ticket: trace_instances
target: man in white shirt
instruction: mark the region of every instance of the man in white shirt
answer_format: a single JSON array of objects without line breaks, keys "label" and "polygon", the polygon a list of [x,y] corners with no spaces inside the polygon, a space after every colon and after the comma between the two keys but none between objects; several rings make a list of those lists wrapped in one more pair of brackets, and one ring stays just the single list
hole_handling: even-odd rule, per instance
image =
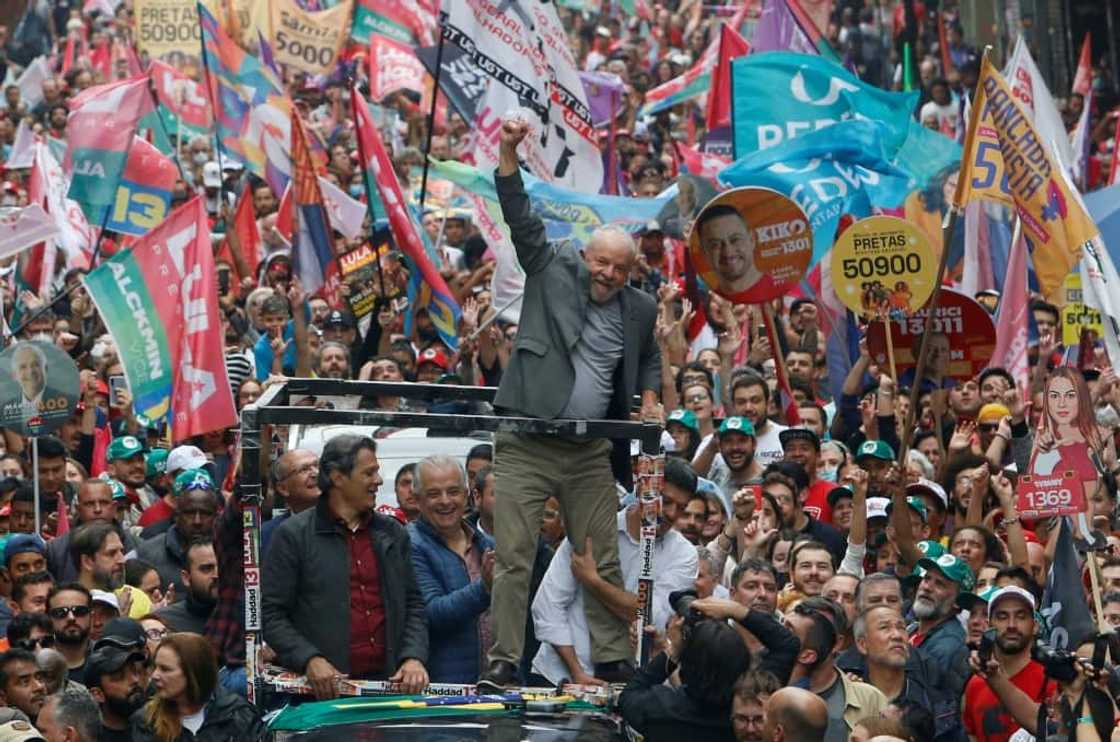
[{"label": "man in white shirt", "polygon": [[[567,680],[576,683],[596,682],[588,668],[592,668],[590,638],[583,603],[583,587],[597,594],[610,609],[630,623],[634,620],[640,564],[639,539],[641,522],[639,505],[634,504],[618,514],[618,548],[623,577],[624,590],[620,590],[597,576],[589,542],[583,555],[574,555],[567,539],[559,547],[531,605],[537,638],[542,643],[533,662],[533,670],[555,685]],[[686,489],[671,483],[666,479],[662,501],[662,513],[654,548],[653,625],[663,630],[672,612],[667,598],[673,591],[693,588],[698,571],[697,549],[672,527],[678,513],[688,501]]]}]

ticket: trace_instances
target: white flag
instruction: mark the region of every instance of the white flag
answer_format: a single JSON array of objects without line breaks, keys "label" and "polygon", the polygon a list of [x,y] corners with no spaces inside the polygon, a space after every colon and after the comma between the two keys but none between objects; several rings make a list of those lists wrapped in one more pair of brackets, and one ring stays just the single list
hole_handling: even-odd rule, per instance
[{"label": "white flag", "polygon": [[18,169],[29,168],[33,165],[34,157],[34,148],[36,137],[25,119],[21,119],[16,131],[9,157],[5,166],[10,169]]},{"label": "white flag", "polygon": [[1072,167],[1073,157],[1067,132],[1058,108],[1021,35],[1017,40],[1011,56],[1002,74],[1011,86],[1013,94],[1033,116],[1033,123],[1043,143],[1049,144],[1051,150],[1067,170]]},{"label": "white flag", "polygon": [[330,221],[330,226],[344,235],[349,239],[354,239],[361,234],[363,220],[367,212],[367,208],[365,204],[352,198],[326,178],[321,176],[318,180]]},{"label": "white flag", "polygon": [[0,215],[0,258],[7,257],[54,236],[59,232],[58,224],[37,204],[32,204]]}]

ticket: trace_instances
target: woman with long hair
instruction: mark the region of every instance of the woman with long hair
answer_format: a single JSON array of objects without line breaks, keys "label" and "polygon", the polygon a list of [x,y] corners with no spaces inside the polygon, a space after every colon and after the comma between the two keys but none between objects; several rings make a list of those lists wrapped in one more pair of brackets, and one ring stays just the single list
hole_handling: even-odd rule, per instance
[{"label": "woman with long hair", "polygon": [[132,739],[136,742],[175,742],[179,740],[256,740],[264,737],[265,727],[257,710],[244,699],[218,687],[218,670],[216,657],[210,643],[200,635],[185,632],[166,634],[156,651],[151,681],[156,694],[132,720]]},{"label": "woman with long hair", "polygon": [[1059,366],[1052,371],[1045,385],[1042,402],[1043,411],[1035,441],[1035,450],[1031,465],[1032,474],[1051,475],[1071,470],[1076,471],[1082,482],[1095,482],[1099,478],[1104,446],[1093,412],[1088,387],[1082,374],[1074,368]]}]

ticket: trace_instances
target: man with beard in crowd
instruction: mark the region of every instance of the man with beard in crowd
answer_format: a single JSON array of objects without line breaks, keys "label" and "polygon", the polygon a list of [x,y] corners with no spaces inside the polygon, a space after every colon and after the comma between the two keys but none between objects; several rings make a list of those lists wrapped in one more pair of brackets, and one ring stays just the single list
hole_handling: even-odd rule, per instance
[{"label": "man with beard in crowd", "polygon": [[971,591],[976,582],[970,566],[956,556],[946,553],[935,559],[924,558],[917,562],[922,574],[911,610],[917,621],[908,627],[911,645],[918,648],[922,655],[944,671],[947,686],[956,696],[962,690],[969,673],[965,630],[956,617],[959,610],[957,600],[959,593]]},{"label": "man with beard in crowd", "polygon": [[328,341],[323,343],[319,351],[318,360],[315,372],[318,377],[331,379],[342,380],[351,378],[350,350],[340,342]]},{"label": "man with beard in crowd", "polygon": [[175,602],[156,611],[156,615],[164,621],[172,631],[180,632],[185,631],[204,635],[207,622],[217,602],[218,596],[218,565],[213,544],[208,540],[199,539],[192,542],[187,549],[187,569],[183,570],[182,580],[187,586],[187,592],[184,600]]},{"label": "man with beard in crowd", "polygon": [[113,489],[109,482],[96,478],[86,479],[79,487],[77,494],[77,523],[71,525],[72,530],[53,539],[47,545],[47,567],[59,582],[79,580],[79,564],[72,554],[72,541],[76,533],[75,525],[80,526],[95,523],[109,524],[116,533],[126,554],[139,546],[136,538],[126,529],[121,527],[117,519],[117,503],[113,498]]},{"label": "man with beard in crowd", "polygon": [[124,486],[127,497],[124,509],[134,513],[136,517],[130,518],[129,523],[139,519],[144,511],[158,500],[156,493],[147,485],[146,479],[147,475],[146,458],[143,445],[139,439],[130,435],[114,438],[109,446],[107,454],[109,473]]},{"label": "man with beard in crowd", "polygon": [[37,664],[35,653],[22,649],[10,649],[0,655],[0,704],[14,708],[26,715],[29,720],[36,719],[46,697],[46,688]]},{"label": "man with beard in crowd", "polygon": [[113,526],[107,523],[94,521],[83,525],[76,529],[71,540],[71,556],[78,569],[78,582],[90,590],[112,591],[124,584],[124,572],[125,552],[119,535]]},{"label": "man with beard in crowd", "polygon": [[129,718],[145,704],[146,698],[145,688],[147,680],[146,659],[142,646],[126,646],[117,642],[103,639],[98,641],[90,655],[84,675],[84,683],[101,710],[101,729],[97,742],[130,742]]},{"label": "man with beard in crowd", "polygon": [[66,658],[69,679],[78,682],[82,682],[90,643],[89,639],[91,624],[91,609],[92,597],[89,590],[80,583],[73,582],[55,586],[48,597],[47,612],[54,627],[56,649]]},{"label": "man with beard in crowd", "polygon": [[765,709],[768,699],[782,687],[771,673],[755,671],[746,673],[736,682],[732,701],[731,720],[736,742],[765,742],[764,732],[766,717]]},{"label": "man with beard in crowd", "polygon": [[210,538],[217,513],[219,497],[209,473],[201,469],[189,469],[177,475],[173,486],[176,502],[173,526],[163,533],[142,543],[136,552],[137,556],[155,566],[164,585],[174,585],[177,599],[181,599],[187,589],[181,578],[186,566],[186,548],[195,538]]},{"label": "man with beard in crowd", "polygon": [[717,435],[712,436],[711,442],[698,452],[692,467],[698,471],[706,471],[714,448],[718,448],[719,454],[715,461],[711,462],[710,477],[722,491],[725,502],[730,503],[735,493],[744,485],[758,481],[762,472],[762,468],[756,456],[756,433],[753,425],[747,417],[733,416],[725,419],[721,424]]}]

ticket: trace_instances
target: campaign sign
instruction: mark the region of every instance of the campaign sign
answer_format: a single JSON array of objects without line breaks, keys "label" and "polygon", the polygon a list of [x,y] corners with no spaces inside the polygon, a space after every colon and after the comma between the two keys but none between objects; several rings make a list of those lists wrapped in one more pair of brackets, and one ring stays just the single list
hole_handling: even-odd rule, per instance
[{"label": "campaign sign", "polygon": [[[961,382],[974,378],[990,363],[996,340],[995,328],[991,315],[974,299],[954,290],[941,288],[937,308],[929,327],[931,334],[925,369],[920,378],[937,386],[952,386],[951,380]],[[903,384],[908,385],[913,382],[923,329],[928,311],[928,305],[908,317],[894,317],[890,321],[895,364]],[[873,322],[868,325],[867,342],[872,358],[883,368],[889,361],[883,322]]]},{"label": "campaign sign", "polygon": [[1019,477],[1017,488],[1017,510],[1023,518],[1034,519],[1064,515],[1071,515],[1084,512],[1086,507],[1084,488],[1077,471],[1068,470],[1051,476],[1038,476],[1026,474]]},{"label": "campaign sign", "polygon": [[707,203],[698,215],[689,236],[690,256],[697,271],[712,290],[735,303],[761,303],[780,297],[796,286],[804,276],[812,257],[813,239],[808,218],[795,202],[773,190],[756,187],[743,187],[726,191]]},{"label": "campaign sign", "polygon": [[914,225],[894,216],[872,216],[858,221],[847,229],[836,242],[832,251],[831,274],[838,298],[851,310],[864,317],[876,318],[893,313],[912,314],[926,304],[936,284],[937,261],[924,233]]},{"label": "campaign sign", "polygon": [[358,248],[340,256],[339,261],[342,282],[349,286],[348,302],[355,317],[359,319],[368,315],[374,310],[378,296],[377,260],[380,253],[380,248],[375,248],[369,243],[365,243]]},{"label": "campaign sign", "polygon": [[1100,311],[1084,304],[1082,298],[1081,277],[1079,273],[1073,272],[1066,277],[1063,284],[1065,301],[1061,309],[1061,322],[1062,344],[1066,346],[1077,346],[1080,342],[1081,331],[1084,327],[1095,333],[1098,338],[1103,336],[1103,323]]},{"label": "campaign sign", "polygon": [[0,353],[0,425],[22,435],[36,436],[48,433],[58,428],[71,417],[74,412],[80,393],[79,374],[74,361],[57,346],[49,342],[34,340],[17,342]]}]

